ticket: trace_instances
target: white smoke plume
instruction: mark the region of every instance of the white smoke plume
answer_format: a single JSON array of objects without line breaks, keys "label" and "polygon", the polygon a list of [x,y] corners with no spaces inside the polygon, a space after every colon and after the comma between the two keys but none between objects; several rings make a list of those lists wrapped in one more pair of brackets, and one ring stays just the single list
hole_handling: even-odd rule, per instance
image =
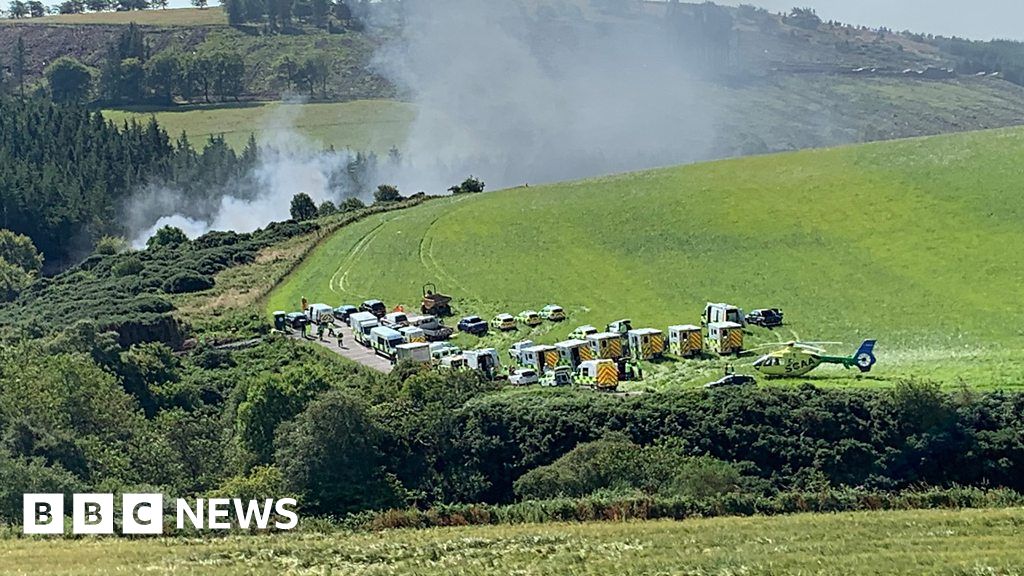
[{"label": "white smoke plume", "polygon": [[[402,147],[402,162],[380,166],[369,184],[394,183],[407,195],[421,190],[438,195],[472,174],[486,181],[488,189],[577,178],[696,161],[710,157],[715,139],[715,108],[698,85],[664,18],[638,16],[609,20],[604,14],[581,12],[580,2],[565,0],[500,0],[403,0],[399,31],[387,30],[394,40],[378,51],[373,65],[413,100],[418,114]],[[291,196],[302,191],[318,202],[332,198],[329,176],[351,159],[347,153],[323,153],[291,129],[297,107],[281,106],[263,133],[271,138],[255,172],[256,194],[218,190],[220,199],[200,213],[182,203],[181,194],[157,188],[136,196],[129,214],[132,230],[141,230],[134,243],[139,247],[159,226],[179,225],[190,237],[212,230],[250,231],[275,220],[287,220]]]},{"label": "white smoke plume", "polygon": [[132,241],[134,247],[143,248],[150,237],[166,224],[180,228],[191,238],[216,230],[250,232],[271,222],[289,219],[290,201],[295,194],[303,192],[309,195],[317,205],[326,200],[338,201],[337,191],[330,188],[330,175],[344,168],[352,156],[347,152],[325,151],[293,130],[295,117],[300,107],[286,104],[276,108],[269,118],[262,133],[268,135],[261,145],[259,158],[253,173],[247,175],[245,187],[238,183],[230,183],[219,197],[213,199],[212,206],[199,208],[179,191],[161,186],[151,187],[134,196],[128,207],[128,227],[137,232]]},{"label": "white smoke plume", "polygon": [[403,150],[406,159],[404,170],[392,177],[402,189],[423,189],[436,194],[471,174],[484,178],[490,189],[527,183],[569,179],[699,160],[707,157],[713,138],[713,113],[693,88],[694,82],[662,21],[640,17],[602,24],[579,11],[578,3],[560,1],[405,0],[402,38],[377,55],[377,68],[412,96],[419,112]]}]

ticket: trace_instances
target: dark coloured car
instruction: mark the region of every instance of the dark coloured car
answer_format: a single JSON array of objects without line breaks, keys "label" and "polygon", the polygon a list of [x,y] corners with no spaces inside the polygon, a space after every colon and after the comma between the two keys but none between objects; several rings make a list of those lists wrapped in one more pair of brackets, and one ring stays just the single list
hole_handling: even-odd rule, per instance
[{"label": "dark coloured car", "polygon": [[779,309],[773,308],[771,309],[760,309],[754,310],[745,316],[745,319],[748,324],[769,328],[779,327],[783,325],[783,312]]},{"label": "dark coloured car", "polygon": [[488,323],[478,316],[467,316],[460,320],[457,326],[460,331],[479,336],[485,335],[488,331]]},{"label": "dark coloured car", "polygon": [[353,313],[360,311],[355,306],[351,305],[341,305],[333,310],[333,314],[335,318],[344,323],[347,323],[350,315]]},{"label": "dark coloured car", "polygon": [[748,386],[756,384],[756,380],[754,377],[747,375],[732,374],[726,376],[719,380],[706,384],[704,388],[716,388],[729,387]]},{"label": "dark coloured car", "polygon": [[368,300],[363,302],[358,311],[369,312],[379,319],[383,317],[388,313],[385,305],[381,300]]},{"label": "dark coloured car", "polygon": [[303,312],[294,312],[286,315],[285,320],[286,324],[293,329],[298,330],[309,324],[309,317]]}]

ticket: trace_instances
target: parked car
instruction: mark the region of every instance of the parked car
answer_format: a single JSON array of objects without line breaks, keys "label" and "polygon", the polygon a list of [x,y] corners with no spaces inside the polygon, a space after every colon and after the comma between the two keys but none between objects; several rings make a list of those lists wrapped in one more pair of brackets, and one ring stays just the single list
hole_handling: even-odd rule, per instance
[{"label": "parked car", "polygon": [[552,321],[560,321],[565,320],[566,316],[563,308],[557,305],[549,304],[540,310],[540,316],[545,319]]},{"label": "parked car", "polygon": [[458,324],[457,327],[460,331],[479,336],[485,335],[488,331],[488,323],[478,316],[468,316],[461,319]]},{"label": "parked car", "polygon": [[379,319],[383,317],[388,313],[385,305],[381,300],[367,300],[362,303],[358,311],[369,312]]},{"label": "parked car", "polygon": [[508,380],[511,385],[524,386],[539,383],[540,379],[538,373],[532,369],[518,369],[509,375]]},{"label": "parked car", "polygon": [[524,340],[512,344],[508,350],[509,358],[515,363],[520,363],[521,355],[523,351],[536,345],[532,340]]},{"label": "parked car", "polygon": [[633,329],[631,319],[621,319],[608,324],[606,327],[606,332],[614,333],[622,335],[625,335]]},{"label": "parked car", "polygon": [[432,342],[429,346],[431,357],[435,360],[439,361],[445,357],[461,355],[462,351],[459,347],[447,342]]},{"label": "parked car", "polygon": [[498,314],[491,320],[490,324],[492,328],[501,331],[509,331],[517,329],[517,322],[515,318],[509,314]]},{"label": "parked car", "polygon": [[540,380],[541,386],[569,386],[573,384],[573,369],[569,366],[558,366],[551,370],[547,370],[544,376]]},{"label": "parked car", "polygon": [[451,337],[454,331],[450,328],[444,325],[440,319],[432,315],[420,316],[409,317],[409,324],[423,330],[428,341],[435,342],[446,340]]},{"label": "parked car", "polygon": [[360,311],[355,306],[349,305],[341,305],[333,310],[334,317],[344,323],[348,323],[348,319],[351,314]]},{"label": "parked car", "polygon": [[539,325],[543,323],[543,319],[537,311],[531,310],[527,310],[520,313],[516,318],[517,321],[531,327]]},{"label": "parked car", "polygon": [[389,328],[396,329],[409,326],[409,321],[407,315],[402,312],[392,312],[384,316],[381,321],[382,325]]},{"label": "parked car", "polygon": [[285,315],[285,321],[287,325],[293,329],[298,330],[309,324],[309,317],[303,312],[293,312]]},{"label": "parked car", "polygon": [[585,340],[588,335],[595,334],[599,332],[597,328],[591,325],[585,325],[583,326],[577,327],[574,331],[569,334],[569,339]]},{"label": "parked car", "polygon": [[783,325],[783,312],[779,309],[773,308],[771,309],[760,309],[754,310],[745,316],[745,319],[748,324],[755,325],[767,328],[771,328],[778,327]]},{"label": "parked car", "polygon": [[753,377],[748,375],[730,374],[716,381],[706,384],[704,388],[715,388],[739,386],[747,386],[756,384],[756,379]]}]

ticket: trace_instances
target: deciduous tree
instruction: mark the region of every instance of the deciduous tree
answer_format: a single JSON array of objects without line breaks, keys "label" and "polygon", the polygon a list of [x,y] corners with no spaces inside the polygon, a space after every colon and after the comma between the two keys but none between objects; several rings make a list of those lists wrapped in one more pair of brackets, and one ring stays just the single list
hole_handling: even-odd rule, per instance
[{"label": "deciduous tree", "polygon": [[47,79],[53,101],[61,103],[82,103],[89,100],[93,84],[93,75],[89,68],[84,65],[73,57],[60,57],[47,67],[44,72]]}]

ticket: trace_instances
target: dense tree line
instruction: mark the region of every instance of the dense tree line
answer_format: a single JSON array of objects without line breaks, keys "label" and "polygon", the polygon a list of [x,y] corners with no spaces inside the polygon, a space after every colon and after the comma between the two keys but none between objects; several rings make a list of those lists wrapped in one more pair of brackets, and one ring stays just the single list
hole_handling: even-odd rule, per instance
[{"label": "dense tree line", "polygon": [[366,0],[225,0],[223,5],[230,24],[235,25],[250,23],[265,23],[271,31],[276,31],[286,29],[299,22],[308,23],[324,29],[362,29],[362,19],[368,15],[371,3]]},{"label": "dense tree line", "polygon": [[[190,102],[237,101],[246,94],[249,79],[244,56],[237,51],[228,49],[197,52],[189,52],[170,47],[154,55],[143,30],[129,23],[107,47],[97,68],[87,66],[72,56],[59,57],[44,68],[45,90],[56,103],[143,104],[171,104],[177,99]],[[19,36],[14,53],[10,56],[0,55],[0,93],[13,93],[26,97],[26,69],[28,56],[23,40]],[[325,94],[330,72],[325,55],[315,52],[299,62],[288,80],[312,95],[318,91]],[[2,71],[5,66],[10,68],[10,77]]]},{"label": "dense tree line", "polygon": [[[219,136],[210,136],[198,151],[185,134],[172,140],[153,119],[143,125],[134,121],[118,125],[104,120],[101,114],[76,105],[58,105],[39,99],[0,98],[0,227],[29,237],[45,257],[48,272],[62,270],[90,251],[103,236],[121,236],[133,231],[125,230],[123,214],[127,200],[150,189],[175,191],[192,217],[201,218],[216,211],[225,193],[245,201],[261,193],[261,184],[253,173],[262,156],[277,153],[271,148],[261,147],[253,137],[239,154]],[[329,182],[337,197],[369,194],[378,159],[373,153],[340,156]]]},{"label": "dense tree line", "polygon": [[109,104],[135,104],[148,102],[170,105],[177,97],[187,101],[237,100],[245,93],[247,80],[245,60],[239,52],[227,50],[190,53],[171,48],[152,56],[150,46],[142,29],[130,23],[108,47],[98,70],[91,69],[71,57],[63,57],[50,64],[45,71],[51,96],[56,102],[77,103],[97,100]]},{"label": "dense tree line", "polygon": [[57,106],[44,101],[0,99],[0,226],[31,238],[50,266],[59,268],[105,235],[123,234],[118,217],[123,203],[132,192],[153,181],[179,186],[188,193],[201,193],[243,173],[256,162],[256,150],[250,150],[237,155],[219,138],[211,138],[201,152],[197,152],[185,136],[173,142],[154,120],[145,125],[132,122],[119,127],[103,119],[100,113],[77,107]]},{"label": "dense tree line", "polygon": [[956,38],[935,38],[932,42],[944,51],[958,58],[958,72],[967,74],[999,72],[1007,81],[1020,85],[1024,85],[1024,43],[1006,40],[997,40],[989,42],[974,41]]}]

